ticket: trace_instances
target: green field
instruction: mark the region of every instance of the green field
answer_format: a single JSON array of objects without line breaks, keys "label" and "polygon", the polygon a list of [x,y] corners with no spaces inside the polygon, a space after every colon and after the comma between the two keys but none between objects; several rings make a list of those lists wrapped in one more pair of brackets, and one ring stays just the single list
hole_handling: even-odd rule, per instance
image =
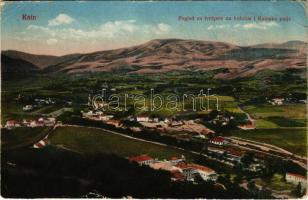
[{"label": "green field", "polygon": [[256,119],[256,128],[259,129],[270,129],[282,127],[306,127],[306,105],[304,104],[294,104],[277,106],[264,104],[255,106],[254,105],[246,106],[243,109]]},{"label": "green field", "polygon": [[306,117],[306,104],[293,104],[289,105],[283,105],[279,106],[267,105],[247,106],[243,109],[257,118],[261,117],[261,118],[278,116],[282,116],[286,118],[297,119],[305,119]]},{"label": "green field", "polygon": [[162,146],[145,142],[139,141],[110,133],[106,132],[102,130],[90,128],[70,127],[60,127],[55,130],[49,137],[51,144],[63,147],[81,153],[96,153],[98,152],[103,153],[114,154],[125,157],[130,156],[134,156],[142,154],[147,154],[155,158],[164,159],[174,156],[178,156],[185,155],[186,159],[193,161],[195,156],[187,152],[170,147],[166,146]]},{"label": "green field", "polygon": [[31,145],[36,142],[43,138],[45,136],[46,132],[50,130],[50,127],[40,127],[36,128],[17,128],[10,130],[5,129],[1,129],[1,146],[3,150],[10,150],[14,149]]},{"label": "green field", "polygon": [[247,131],[239,130],[232,131],[232,136],[234,136],[242,138],[270,144],[283,148],[293,153],[304,156],[307,156],[307,135],[306,128],[279,128],[275,129],[261,129],[251,130]]}]

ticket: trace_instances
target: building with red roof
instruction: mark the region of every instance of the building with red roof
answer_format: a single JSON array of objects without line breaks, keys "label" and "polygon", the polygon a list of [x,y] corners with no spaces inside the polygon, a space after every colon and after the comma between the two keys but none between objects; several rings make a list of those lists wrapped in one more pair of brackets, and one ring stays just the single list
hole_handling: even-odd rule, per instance
[{"label": "building with red roof", "polygon": [[5,128],[10,129],[17,127],[20,127],[20,124],[15,120],[10,120],[6,122],[5,127]]},{"label": "building with red roof", "polygon": [[181,162],[184,162],[185,160],[185,158],[182,154],[181,158],[175,156],[171,157],[168,159],[166,159],[170,162],[175,165]]},{"label": "building with red roof", "polygon": [[219,137],[212,138],[210,141],[210,143],[217,145],[221,145],[220,146],[225,144],[225,140],[224,137],[218,136]]},{"label": "building with red roof", "polygon": [[141,165],[148,165],[153,163],[154,161],[155,160],[151,157],[147,155],[139,155],[141,156],[130,157],[127,159],[131,162],[136,162]]},{"label": "building with red roof", "polygon": [[186,180],[190,181],[194,181],[194,180],[196,176],[200,176],[203,180],[208,181],[206,180],[211,180],[215,181],[217,179],[217,175],[215,171],[212,169],[201,165],[195,164],[188,164],[184,162],[180,162],[175,166],[181,169],[182,169],[182,173],[186,179]]},{"label": "building with red roof", "polygon": [[172,176],[171,180],[176,181],[184,181],[185,179],[185,178],[181,172],[177,170],[173,170],[175,171],[171,171],[171,178]]},{"label": "building with red roof", "polygon": [[240,125],[237,127],[243,130],[252,130],[256,128],[254,124],[249,123],[249,124]]},{"label": "building with red roof", "polygon": [[285,176],[287,182],[289,182],[295,184],[301,183],[301,186],[304,188],[308,187],[307,186],[307,177],[305,176],[303,176],[299,174],[291,173],[287,172],[286,174],[286,178]]}]

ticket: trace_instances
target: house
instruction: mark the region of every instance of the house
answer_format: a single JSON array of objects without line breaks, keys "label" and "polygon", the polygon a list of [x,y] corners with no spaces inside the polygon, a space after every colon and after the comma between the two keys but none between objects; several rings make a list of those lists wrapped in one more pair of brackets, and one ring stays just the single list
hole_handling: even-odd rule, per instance
[{"label": "house", "polygon": [[199,175],[204,181],[213,180],[211,181],[216,181],[217,179],[217,175],[215,171],[214,170],[204,166],[195,164],[190,164],[191,168],[192,166],[195,171],[195,174]]},{"label": "house", "polygon": [[56,120],[54,117],[50,117],[46,119],[49,120],[47,121],[54,122],[55,124]]},{"label": "house", "polygon": [[173,170],[175,171],[171,171],[171,180],[174,181],[184,181],[185,179],[185,178],[181,172],[177,170]]},{"label": "house", "polygon": [[252,172],[260,172],[262,170],[262,166],[258,163],[253,163],[249,165],[248,170]]},{"label": "house", "polygon": [[33,109],[33,106],[31,105],[27,105],[23,107],[23,111],[29,111]]},{"label": "house", "polygon": [[143,130],[139,127],[128,127],[131,131],[136,132],[140,132]]},{"label": "house", "polygon": [[196,176],[198,176],[202,178],[205,181],[209,180],[216,181],[217,177],[217,175],[215,171],[207,167],[201,165],[195,164],[188,164],[184,162],[183,162],[176,164],[176,167],[180,168],[182,171],[182,173],[186,180],[190,181],[194,181]]},{"label": "house", "polygon": [[167,117],[164,121],[164,123],[170,123],[170,121]]},{"label": "house", "polygon": [[182,174],[185,178],[185,180],[190,181],[194,181],[194,169],[188,165],[188,164],[184,162],[181,162],[177,164],[176,167],[180,168],[182,170]]},{"label": "house", "polygon": [[46,118],[48,119],[44,120],[44,124],[47,126],[53,126],[55,124],[56,120],[55,118],[49,117],[51,118]]},{"label": "house", "polygon": [[167,159],[171,164],[175,165],[181,162],[184,162],[185,160],[185,156],[183,155],[182,154],[181,158],[176,157],[174,156],[168,159]]},{"label": "house", "polygon": [[241,161],[242,155],[243,157],[243,152],[239,150],[237,150],[231,149],[227,151],[227,156],[226,154],[225,159],[234,163],[240,163]]},{"label": "house", "polygon": [[149,120],[150,120],[148,116],[142,115],[136,117],[136,121],[141,122],[149,122]]},{"label": "house", "polygon": [[214,134],[216,133],[212,130],[206,127],[204,127],[201,132],[201,134],[205,135],[209,135]]},{"label": "house", "polygon": [[159,118],[155,117],[157,118],[153,118],[153,122],[159,123],[157,122],[159,122]]},{"label": "house", "polygon": [[107,121],[113,118],[115,116],[111,115],[101,115],[103,116],[99,116],[99,119],[103,121]]},{"label": "house", "polygon": [[22,121],[22,125],[28,127],[30,125],[30,121],[25,119]]},{"label": "house", "polygon": [[219,136],[217,137],[216,137],[210,140],[209,142],[213,144],[221,146],[225,144],[226,142],[224,138],[224,137]]},{"label": "house", "polygon": [[18,127],[20,127],[20,125],[17,121],[13,120],[10,120],[6,122],[5,127],[5,128],[10,129]]},{"label": "house", "polygon": [[254,124],[250,123],[242,125],[240,125],[238,127],[239,129],[246,130],[254,130],[256,128]]},{"label": "house", "polygon": [[154,163],[154,159],[151,157],[147,155],[139,155],[141,156],[130,157],[127,159],[131,162],[136,162],[140,165],[148,165],[152,163]]},{"label": "house", "polygon": [[177,121],[174,120],[171,122],[171,126],[176,127],[176,126],[180,126],[184,124],[182,121]]},{"label": "house", "polygon": [[33,148],[41,148],[45,147],[48,143],[47,139],[44,139],[38,142],[33,145]]},{"label": "house", "polygon": [[44,122],[44,117],[43,119],[42,117],[38,119],[38,122]]},{"label": "house", "polygon": [[181,169],[173,165],[171,162],[167,161],[164,161],[160,162],[154,162],[148,165],[152,168],[156,170],[163,170],[171,172],[172,171],[180,171],[181,173]]},{"label": "house", "polygon": [[292,173],[287,172],[285,177],[286,181],[291,183],[296,184],[301,183],[301,186],[304,188],[308,187],[307,186],[307,177],[303,176],[298,174]]},{"label": "house", "polygon": [[283,104],[285,100],[284,98],[273,98],[271,102],[272,105],[283,105]]},{"label": "house", "polygon": [[32,121],[31,119],[30,124],[29,126],[33,128],[35,127],[39,127],[44,126],[44,122],[33,120]]},{"label": "house", "polygon": [[104,123],[111,125],[112,125],[118,128],[119,127],[123,126],[122,125],[120,120],[109,120]]}]

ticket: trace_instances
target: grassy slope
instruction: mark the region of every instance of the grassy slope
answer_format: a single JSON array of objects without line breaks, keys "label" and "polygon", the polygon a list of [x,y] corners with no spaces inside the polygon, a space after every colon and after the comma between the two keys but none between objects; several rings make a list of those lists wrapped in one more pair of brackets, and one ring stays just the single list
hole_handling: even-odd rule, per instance
[{"label": "grassy slope", "polygon": [[1,131],[1,147],[5,150],[9,150],[13,149],[30,145],[34,143],[43,138],[46,133],[50,128],[51,127],[39,127],[37,128],[16,128],[11,130],[3,129]]},{"label": "grassy slope", "polygon": [[188,160],[194,160],[194,155],[187,153],[183,151],[172,148],[144,142],[131,139],[121,136],[112,134],[101,130],[87,128],[65,127],[58,128],[52,133],[50,138],[51,144],[62,146],[69,149],[82,153],[98,152],[116,154],[124,157],[138,155],[143,154],[147,154],[156,158],[164,159],[173,156],[178,156],[185,155]]}]

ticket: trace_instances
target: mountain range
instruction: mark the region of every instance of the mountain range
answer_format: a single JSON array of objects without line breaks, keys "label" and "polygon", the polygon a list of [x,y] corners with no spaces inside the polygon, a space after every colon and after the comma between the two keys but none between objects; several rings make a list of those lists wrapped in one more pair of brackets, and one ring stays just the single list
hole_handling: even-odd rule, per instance
[{"label": "mountain range", "polygon": [[[66,73],[70,74],[91,72],[94,73],[106,71],[108,72],[135,73],[141,74],[154,73],[159,73],[171,71],[188,71],[211,70],[224,68],[223,73],[216,74],[215,78],[220,79],[231,79],[241,77],[251,76],[264,69],[277,70],[283,70],[287,68],[306,68],[307,44],[301,41],[291,41],[279,44],[275,43],[268,43],[250,46],[239,46],[227,43],[221,42],[190,40],[174,39],[156,39],[143,44],[126,48],[96,52],[84,54],[73,54],[61,56],[39,55],[10,50],[6,51],[2,51],[2,71],[13,73],[12,71],[36,71],[49,74]],[[16,60],[14,62],[8,59],[8,58]],[[26,62],[22,65],[20,62]],[[25,69],[20,70],[21,67]]]}]

